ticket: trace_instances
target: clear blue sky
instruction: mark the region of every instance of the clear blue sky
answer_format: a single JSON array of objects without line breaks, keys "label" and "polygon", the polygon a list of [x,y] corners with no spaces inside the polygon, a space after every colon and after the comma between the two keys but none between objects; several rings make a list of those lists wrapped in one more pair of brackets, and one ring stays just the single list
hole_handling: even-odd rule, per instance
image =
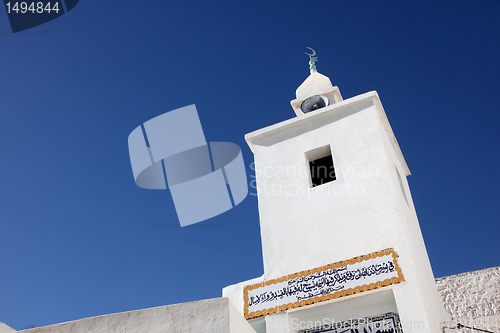
[{"label": "clear blue sky", "polygon": [[438,277],[499,265],[499,177],[500,5],[499,0],[439,1],[172,1],[110,1],[82,0],[73,10],[52,22],[12,35],[5,10],[0,8],[0,260],[0,320],[18,330],[32,324],[41,326],[92,316],[221,296],[222,288],[263,274],[257,201],[253,195],[231,211],[189,228],[180,228],[169,191],[144,190],[135,185],[128,156],[127,137],[135,127],[161,113],[196,103],[207,140],[235,142],[242,148],[247,167],[254,160],[243,134],[294,117],[289,101],[295,98],[295,90],[309,74],[306,45],[318,52],[318,71],[330,77],[345,99],[377,89],[411,172],[409,182],[434,273]]}]

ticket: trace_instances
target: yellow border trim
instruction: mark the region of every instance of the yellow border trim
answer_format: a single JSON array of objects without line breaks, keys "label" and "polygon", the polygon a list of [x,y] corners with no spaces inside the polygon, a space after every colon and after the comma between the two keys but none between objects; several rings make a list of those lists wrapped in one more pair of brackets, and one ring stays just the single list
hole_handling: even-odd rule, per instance
[{"label": "yellow border trim", "polygon": [[[341,297],[358,293],[369,290],[377,289],[404,281],[402,271],[397,262],[398,255],[393,248],[383,250],[371,253],[367,255],[363,255],[350,259],[327,265],[317,268],[292,274],[282,277],[247,286],[244,287],[244,313],[245,319],[249,319],[307,305]],[[398,277],[387,279],[366,285],[359,286],[338,291],[332,294],[313,297],[298,302],[290,303],[259,311],[248,313],[248,290],[252,290],[269,285],[278,283],[294,279],[298,277],[306,276],[328,270],[338,268],[373,258],[387,256],[392,254],[395,269],[398,273]]]}]

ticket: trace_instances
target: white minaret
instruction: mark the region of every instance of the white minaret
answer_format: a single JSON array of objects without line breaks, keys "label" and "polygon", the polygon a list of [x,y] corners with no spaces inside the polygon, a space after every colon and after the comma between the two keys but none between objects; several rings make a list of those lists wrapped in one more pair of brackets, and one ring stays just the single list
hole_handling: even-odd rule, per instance
[{"label": "white minaret", "polygon": [[372,320],[388,313],[398,314],[403,333],[418,332],[442,333],[442,324],[448,317],[439,297],[406,178],[410,173],[387,118],[378,95],[375,90],[343,101],[338,88],[331,84],[330,79],[316,71],[314,52],[311,56],[311,74],[299,87],[291,104],[296,114],[295,118],[249,133],[245,137],[254,155],[265,273],[262,277],[225,288],[223,293],[230,298],[258,332],[277,333],[288,333],[314,329],[319,332],[335,332],[328,328],[328,323],[362,318]]}]

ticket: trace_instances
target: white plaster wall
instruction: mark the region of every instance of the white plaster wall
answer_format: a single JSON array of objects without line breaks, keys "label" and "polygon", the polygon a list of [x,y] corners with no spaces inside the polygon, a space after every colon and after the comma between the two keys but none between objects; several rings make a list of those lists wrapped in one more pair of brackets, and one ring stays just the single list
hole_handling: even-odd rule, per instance
[{"label": "white plaster wall", "polygon": [[[348,106],[343,111],[352,115],[339,119],[306,119],[297,135],[285,139],[277,138],[273,144],[266,143],[252,145],[255,156],[265,275],[266,280],[391,247],[395,247],[407,241],[404,228],[401,224],[402,213],[397,202],[399,198],[394,187],[390,170],[393,166],[388,161],[382,141],[383,130],[378,121],[377,111],[373,105],[356,110],[359,105]],[[330,144],[337,174],[337,181],[310,189],[307,162],[305,152]]]},{"label": "white plaster wall", "polygon": [[1,322],[0,323],[0,333],[8,333],[17,332],[14,329],[5,324]]},{"label": "white plaster wall", "polygon": [[[227,300],[229,309],[229,324],[230,322],[229,332],[234,333],[256,333],[256,332],[247,321],[244,317],[237,309],[232,303],[229,299],[225,298]],[[199,331],[194,331],[197,333]],[[221,331],[216,331],[218,333]]]},{"label": "white plaster wall", "polygon": [[141,310],[119,313],[83,319],[75,321],[21,331],[25,333],[102,333],[106,332],[123,333],[163,333],[167,332],[174,333],[256,333],[246,320],[242,317],[227,297],[165,306]]},{"label": "white plaster wall", "polygon": [[[482,270],[464,273],[440,278],[436,279],[437,286],[446,310],[450,313],[452,320],[451,327],[459,323],[463,325],[488,330],[494,332],[500,332],[500,267],[495,267]],[[469,333],[474,332],[468,329],[459,329],[457,330],[447,330],[447,332],[454,333]]]},{"label": "white plaster wall", "polygon": [[290,323],[289,321],[290,319],[287,312],[281,312],[277,313],[268,315],[265,317],[266,325],[266,333],[290,333],[292,332],[290,328]]},{"label": "white plaster wall", "polygon": [[223,288],[222,293],[222,297],[228,297],[236,308],[240,313],[241,315],[245,315],[243,310],[244,306],[243,297],[243,291],[245,286],[258,283],[264,281],[263,277],[259,277],[249,280],[245,281],[232,285]]}]

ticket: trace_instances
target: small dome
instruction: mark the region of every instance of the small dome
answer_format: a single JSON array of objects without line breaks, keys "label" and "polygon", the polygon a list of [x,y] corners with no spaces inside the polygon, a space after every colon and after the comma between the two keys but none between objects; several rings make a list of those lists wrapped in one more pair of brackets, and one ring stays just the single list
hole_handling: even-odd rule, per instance
[{"label": "small dome", "polygon": [[313,95],[319,94],[327,90],[333,89],[333,86],[329,78],[315,71],[313,71],[305,81],[297,88],[296,93],[296,98],[299,100],[303,100]]}]

